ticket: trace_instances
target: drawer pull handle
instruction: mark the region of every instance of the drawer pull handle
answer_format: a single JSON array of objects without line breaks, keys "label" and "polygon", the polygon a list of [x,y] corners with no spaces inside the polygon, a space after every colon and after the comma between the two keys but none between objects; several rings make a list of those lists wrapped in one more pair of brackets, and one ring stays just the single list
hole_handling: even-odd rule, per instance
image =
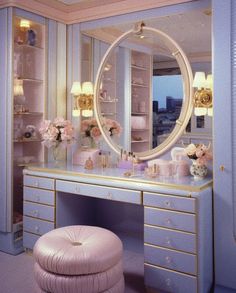
[{"label": "drawer pull handle", "polygon": [[34,185],[36,186],[34,187],[38,187],[39,185],[38,181],[36,181]]},{"label": "drawer pull handle", "polygon": [[170,240],[167,236],[166,240],[166,244],[169,246],[172,246],[171,238]]},{"label": "drawer pull handle", "polygon": [[110,191],[107,195],[107,199],[112,199],[112,193]]},{"label": "drawer pull handle", "polygon": [[35,197],[37,198],[37,202],[40,202],[40,196],[38,195]]},{"label": "drawer pull handle", "polygon": [[38,232],[39,232],[39,227],[37,226],[35,226],[35,231]]},{"label": "drawer pull handle", "polygon": [[171,284],[172,283],[170,278],[167,278],[165,281],[167,287],[170,288],[172,287]]},{"label": "drawer pull handle", "polygon": [[38,210],[34,210],[36,211],[33,211],[34,216],[39,216],[39,214]]},{"label": "drawer pull handle", "polygon": [[170,256],[166,256],[165,259],[166,263],[169,264],[173,261],[172,260]]},{"label": "drawer pull handle", "polygon": [[224,165],[220,165],[220,171],[223,172],[225,171],[225,166]]},{"label": "drawer pull handle", "polygon": [[170,218],[167,218],[165,221],[167,225],[170,225],[172,222]]},{"label": "drawer pull handle", "polygon": [[77,186],[75,188],[76,193],[79,193],[80,192],[80,188],[81,187]]},{"label": "drawer pull handle", "polygon": [[171,206],[171,202],[168,200],[165,201],[165,206],[170,207]]}]

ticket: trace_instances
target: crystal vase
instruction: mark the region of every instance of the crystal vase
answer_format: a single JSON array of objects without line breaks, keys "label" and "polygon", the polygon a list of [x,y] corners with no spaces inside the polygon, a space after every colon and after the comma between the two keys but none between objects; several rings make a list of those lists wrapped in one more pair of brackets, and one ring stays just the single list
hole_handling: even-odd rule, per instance
[{"label": "crystal vase", "polygon": [[89,137],[84,137],[83,140],[82,145],[87,148],[97,148],[97,144],[96,143],[92,137],[88,136]]},{"label": "crystal vase", "polygon": [[57,144],[56,145],[52,147],[52,152],[53,158],[56,164],[57,163],[58,163],[61,158],[62,157],[60,144],[59,143]]}]

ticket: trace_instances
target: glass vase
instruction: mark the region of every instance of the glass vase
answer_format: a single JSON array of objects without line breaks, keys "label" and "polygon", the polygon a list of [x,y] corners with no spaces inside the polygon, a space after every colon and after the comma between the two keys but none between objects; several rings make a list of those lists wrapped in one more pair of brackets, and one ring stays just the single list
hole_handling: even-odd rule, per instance
[{"label": "glass vase", "polygon": [[97,144],[96,143],[92,137],[88,136],[89,137],[84,137],[82,142],[82,146],[86,148],[93,148],[91,149],[97,148]]},{"label": "glass vase", "polygon": [[202,165],[198,164],[197,163],[195,160],[192,160],[192,165],[190,167],[190,174],[193,175],[195,180],[200,180],[204,178],[207,174],[207,172],[208,170],[206,165]]},{"label": "glass vase", "polygon": [[60,144],[58,144],[52,147],[52,152],[53,158],[55,163],[58,163],[61,158],[61,149]]}]

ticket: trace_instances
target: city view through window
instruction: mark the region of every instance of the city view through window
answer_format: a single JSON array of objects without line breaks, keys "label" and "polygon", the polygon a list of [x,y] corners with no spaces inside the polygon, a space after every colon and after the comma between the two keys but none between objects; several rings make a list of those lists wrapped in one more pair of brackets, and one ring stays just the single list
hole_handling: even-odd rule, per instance
[{"label": "city view through window", "polygon": [[153,76],[153,147],[156,147],[158,144],[158,136],[170,133],[174,127],[177,119],[178,119],[181,110],[183,97],[183,90],[182,75],[163,75],[161,76]]}]

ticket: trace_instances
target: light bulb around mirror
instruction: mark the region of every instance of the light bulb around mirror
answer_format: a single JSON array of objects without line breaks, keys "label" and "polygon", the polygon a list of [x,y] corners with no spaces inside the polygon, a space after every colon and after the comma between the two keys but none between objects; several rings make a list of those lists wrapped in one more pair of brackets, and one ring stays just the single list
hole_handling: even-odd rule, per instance
[{"label": "light bulb around mirror", "polygon": [[194,115],[197,116],[203,116],[207,114],[207,108],[201,107],[195,107],[194,110]]}]

